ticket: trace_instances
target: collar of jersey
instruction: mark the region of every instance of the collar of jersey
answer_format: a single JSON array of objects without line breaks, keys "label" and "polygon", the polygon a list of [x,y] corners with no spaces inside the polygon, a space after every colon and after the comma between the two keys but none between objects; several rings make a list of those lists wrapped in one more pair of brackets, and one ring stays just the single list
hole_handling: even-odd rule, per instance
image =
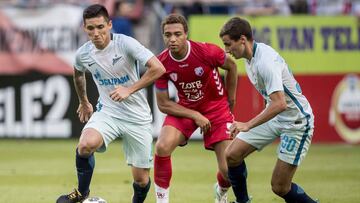
[{"label": "collar of jersey", "polygon": [[255,57],[256,47],[257,49],[257,44],[254,40],[253,47],[253,51],[252,49],[253,53],[252,57]]},{"label": "collar of jersey", "polygon": [[187,39],[188,47],[188,51],[184,58],[179,60],[174,58],[172,55],[170,50],[169,49],[169,54],[172,59],[177,62],[181,62],[187,59],[190,54],[191,50],[191,44]]}]

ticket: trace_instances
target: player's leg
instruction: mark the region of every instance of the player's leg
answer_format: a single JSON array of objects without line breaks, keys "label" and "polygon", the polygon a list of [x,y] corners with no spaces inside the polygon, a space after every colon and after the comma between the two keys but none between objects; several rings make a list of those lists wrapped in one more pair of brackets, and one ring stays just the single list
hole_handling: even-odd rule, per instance
[{"label": "player's leg", "polygon": [[244,159],[250,154],[256,150],[260,150],[267,145],[277,138],[277,134],[272,129],[269,125],[269,123],[265,123],[261,125],[254,128],[247,132],[240,132],[232,142],[227,148],[225,152],[228,166],[228,176],[232,186],[237,202],[242,203],[249,202],[249,198],[247,190],[247,185],[246,181],[247,177],[247,168]]},{"label": "player's leg", "polygon": [[218,168],[217,177],[217,182],[214,186],[215,198],[215,203],[227,203],[227,192],[231,185],[228,179],[228,171],[225,154],[225,150],[231,141],[230,135],[228,131],[228,126],[230,126],[232,122],[233,117],[231,116],[228,121],[225,120],[218,124],[214,124],[213,120],[209,120],[212,122],[212,127],[210,131],[204,136],[204,144],[205,148],[210,150],[214,150],[217,160]]},{"label": "player's leg", "polygon": [[227,196],[226,194],[231,185],[228,178],[228,170],[225,155],[225,151],[226,147],[230,144],[231,140],[223,140],[225,141],[218,142],[214,144],[214,150],[216,155],[218,166],[217,178],[217,182],[214,187],[215,191],[215,203],[226,203],[227,201]]},{"label": "player's leg", "polygon": [[150,168],[142,168],[132,167],[132,173],[134,180],[133,185],[134,195],[133,193],[132,203],[143,203],[146,198],[146,197],[151,185],[151,181],[149,175]]},{"label": "player's leg", "polygon": [[249,201],[249,197],[247,189],[247,168],[244,159],[251,153],[256,150],[256,148],[242,140],[235,138],[227,148],[225,152],[228,168],[228,177],[232,186],[233,191],[236,198],[236,202],[241,203],[245,203]]},{"label": "player's leg", "polygon": [[92,176],[94,170],[95,164],[94,152],[98,151],[102,152],[106,150],[106,146],[116,138],[117,134],[113,129],[117,129],[111,118],[105,114],[100,112],[95,112],[85,126],[80,137],[79,142],[76,149],[76,164],[78,180],[78,189],[75,189],[72,193],[65,195],[60,196],[57,201],[57,203],[68,203],[79,202],[87,197],[89,193],[89,189]]},{"label": "player's leg", "polygon": [[151,185],[149,174],[150,169],[153,165],[152,150],[152,128],[151,124],[146,124],[142,125],[130,123],[120,121],[117,123],[121,131],[123,142],[123,146],[125,154],[127,164],[131,166],[132,173],[133,177],[133,191],[132,203],[143,203],[145,200]]},{"label": "player's leg", "polygon": [[81,194],[89,194],[89,188],[92,176],[94,170],[95,164],[94,152],[103,145],[103,139],[100,133],[96,129],[90,128],[85,128],[82,133],[76,150],[76,164],[78,180],[78,189]]},{"label": "player's leg", "polygon": [[78,182],[78,189],[76,189],[71,193],[67,195],[63,195],[58,198],[57,203],[72,203],[79,202],[85,199],[89,194],[89,188],[95,165],[95,159],[93,154],[96,150],[102,146],[103,142],[102,137],[99,132],[92,128],[88,128],[83,130],[80,138],[79,143],[76,149],[76,163]]},{"label": "player's leg", "polygon": [[288,203],[295,203],[299,202],[304,203],[317,203],[312,198],[308,196],[302,188],[295,183],[292,182],[292,179],[296,171],[297,167],[296,165],[292,165],[283,161],[279,159],[278,159],[275,167],[273,173],[271,183],[272,189],[274,193],[281,197]]},{"label": "player's leg", "polygon": [[165,203],[169,202],[169,189],[172,172],[171,155],[175,148],[186,141],[186,139],[183,135],[179,130],[172,126],[166,125],[161,130],[160,136],[159,136],[155,145],[155,154],[154,171],[155,191],[156,195],[157,203]]},{"label": "player's leg", "polygon": [[185,118],[180,118],[167,115],[165,119],[164,123],[159,136],[155,145],[155,152],[154,173],[155,191],[157,203],[165,203],[169,202],[169,191],[170,181],[172,174],[171,155],[177,146],[186,144],[187,140],[196,129],[197,127],[193,120]]},{"label": "player's leg", "polygon": [[283,198],[286,202],[290,202],[315,203],[315,201],[306,194],[302,188],[295,183],[292,182],[292,179],[295,173],[297,168],[305,157],[310,146],[313,133],[312,125],[310,121],[305,121],[300,124],[277,124],[278,126],[282,126],[283,130],[281,132],[280,136],[281,140],[279,144],[278,151],[278,160],[274,169],[271,183],[273,192]]}]

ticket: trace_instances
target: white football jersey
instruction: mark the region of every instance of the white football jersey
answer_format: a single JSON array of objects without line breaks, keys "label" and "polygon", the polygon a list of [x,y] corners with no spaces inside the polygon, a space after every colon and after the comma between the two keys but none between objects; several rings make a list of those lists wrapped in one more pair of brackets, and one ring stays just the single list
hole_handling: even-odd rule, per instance
[{"label": "white football jersey", "polygon": [[154,56],[153,53],[143,46],[135,39],[121,34],[112,34],[112,38],[107,47],[102,50],[97,49],[92,42],[89,41],[79,48],[76,54],[76,58],[74,66],[77,70],[84,72],[87,70],[91,72],[94,81],[98,89],[99,95],[98,103],[95,110],[103,112],[111,116],[131,122],[144,124],[152,121],[151,112],[143,89],[131,94],[127,99],[120,102],[116,102],[111,99],[110,94],[119,84],[127,88],[140,79],[139,68],[139,63],[145,65],[150,58]]},{"label": "white football jersey", "polygon": [[284,59],[271,47],[263,43],[254,42],[253,57],[250,61],[246,60],[245,65],[248,76],[251,82],[269,104],[271,101],[269,95],[274,92],[279,91],[284,91],[285,97],[286,97],[287,109],[279,114],[274,118],[280,121],[288,121],[292,122],[304,119],[306,118],[312,127],[314,118],[311,107],[307,99],[302,93],[300,86],[293,76]]}]

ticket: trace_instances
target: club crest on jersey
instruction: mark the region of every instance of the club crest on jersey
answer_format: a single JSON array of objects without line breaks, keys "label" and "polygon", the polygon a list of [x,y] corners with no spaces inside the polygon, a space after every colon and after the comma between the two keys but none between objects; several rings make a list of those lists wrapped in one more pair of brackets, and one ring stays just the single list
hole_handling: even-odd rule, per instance
[{"label": "club crest on jersey", "polygon": [[178,77],[177,78],[177,73],[172,73],[171,72],[170,77],[174,82],[176,82]]},{"label": "club crest on jersey", "polygon": [[202,67],[198,67],[194,69],[196,75],[198,76],[202,76],[204,73],[204,71]]}]

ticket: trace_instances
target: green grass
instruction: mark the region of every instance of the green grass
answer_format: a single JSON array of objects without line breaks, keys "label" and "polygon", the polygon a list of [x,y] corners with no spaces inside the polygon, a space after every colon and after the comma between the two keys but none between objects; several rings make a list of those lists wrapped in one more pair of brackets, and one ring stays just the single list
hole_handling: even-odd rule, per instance
[{"label": "green grass", "polygon": [[[0,139],[0,190],[1,202],[12,203],[45,203],[54,202],[59,195],[69,191],[77,185],[74,160],[74,151],[77,140],[22,140]],[[360,147],[344,145],[312,145],[308,155],[297,172],[294,181],[301,185],[310,195],[319,198],[322,203],[356,203],[360,202]],[[202,142],[191,142],[184,148],[178,148],[173,155],[173,175],[171,189],[171,203],[191,203],[195,202],[204,203],[213,202],[213,185],[215,181],[216,165],[214,153],[203,150]],[[125,164],[121,142],[116,142],[111,144],[107,152],[102,154],[96,154],[96,167],[91,187],[92,195],[102,197],[111,203],[122,202],[129,202],[132,195],[131,178],[130,168]],[[253,203],[279,203],[283,201],[271,192],[270,182],[272,170],[276,160],[276,145],[271,145],[259,153],[254,153],[247,158],[248,171],[249,175],[248,180],[249,193],[253,196]],[[146,202],[154,202],[154,187],[152,186]],[[230,191],[230,200],[235,199]]]}]

